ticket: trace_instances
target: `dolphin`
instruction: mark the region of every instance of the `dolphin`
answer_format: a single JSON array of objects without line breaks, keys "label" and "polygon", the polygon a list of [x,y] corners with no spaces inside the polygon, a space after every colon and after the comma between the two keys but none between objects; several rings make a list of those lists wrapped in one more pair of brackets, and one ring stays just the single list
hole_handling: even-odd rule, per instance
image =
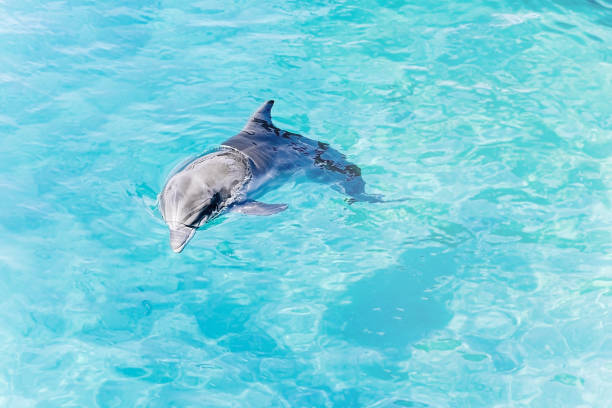
[{"label": "dolphin", "polygon": [[259,215],[270,215],[286,210],[287,204],[274,204],[259,202],[256,198],[283,181],[283,177],[302,169],[314,180],[330,184],[337,190],[349,196],[348,201],[382,202],[381,197],[365,193],[365,184],[358,166],[346,160],[345,156],[325,143],[277,128],[272,122],[271,111],[274,101],[270,99],[258,108],[240,132],[222,143],[216,151],[196,158],[185,165],[169,177],[159,197],[159,205],[162,216],[170,231],[170,246],[174,252],[181,252],[199,227],[226,211],[236,211],[244,214]]}]

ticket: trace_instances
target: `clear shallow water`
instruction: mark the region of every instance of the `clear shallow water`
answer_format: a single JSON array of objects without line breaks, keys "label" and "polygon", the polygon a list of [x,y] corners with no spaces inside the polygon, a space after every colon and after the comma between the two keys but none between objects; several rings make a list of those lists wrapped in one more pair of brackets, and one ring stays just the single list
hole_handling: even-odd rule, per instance
[{"label": "clear shallow water", "polygon": [[[268,2],[104,1],[45,2],[0,0],[0,276],[0,405],[10,407],[311,407],[610,406],[612,402],[612,234],[612,5],[609,1],[440,2]],[[169,171],[185,158],[212,147],[239,130],[253,109],[266,98],[276,98],[275,124],[334,145],[361,167],[370,192],[411,200],[378,205],[348,204],[332,189],[296,178],[265,197],[267,202],[287,202],[290,209],[273,217],[228,216],[199,232],[181,256],[173,254],[154,202]]]}]

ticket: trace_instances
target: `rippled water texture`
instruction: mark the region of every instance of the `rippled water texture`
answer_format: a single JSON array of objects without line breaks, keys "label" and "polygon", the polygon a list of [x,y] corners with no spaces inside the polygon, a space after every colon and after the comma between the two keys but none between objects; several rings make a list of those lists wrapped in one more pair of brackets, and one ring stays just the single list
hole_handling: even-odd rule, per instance
[{"label": "rippled water texture", "polygon": [[[0,0],[0,407],[608,407],[612,405],[612,3],[608,0],[455,1],[360,1],[52,1]],[[340,192],[298,177],[263,197],[265,202],[289,204],[289,210],[267,218],[229,214],[198,233],[182,255],[173,254],[155,202],[167,174],[184,159],[215,146],[239,130],[254,108],[273,97],[276,125],[331,144],[361,166],[369,192],[405,202],[347,204]]]}]

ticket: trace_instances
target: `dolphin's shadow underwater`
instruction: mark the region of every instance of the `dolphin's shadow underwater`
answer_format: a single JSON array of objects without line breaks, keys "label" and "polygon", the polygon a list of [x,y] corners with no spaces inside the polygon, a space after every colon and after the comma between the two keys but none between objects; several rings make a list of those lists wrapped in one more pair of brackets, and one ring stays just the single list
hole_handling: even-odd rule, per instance
[{"label": "dolphin's shadow underwater", "polygon": [[170,245],[175,252],[181,252],[198,228],[224,211],[237,211],[245,214],[262,215],[271,215],[287,209],[287,204],[267,204],[254,200],[272,188],[279,185],[287,175],[303,169],[309,178],[327,184],[349,196],[349,202],[363,201],[370,202],[381,202],[380,197],[365,193],[365,183],[361,176],[361,168],[346,160],[345,156],[325,143],[277,128],[272,122],[271,111],[274,101],[269,99],[254,113],[241,132],[222,143],[217,151],[194,159],[169,178],[159,196],[160,211],[170,230]]}]

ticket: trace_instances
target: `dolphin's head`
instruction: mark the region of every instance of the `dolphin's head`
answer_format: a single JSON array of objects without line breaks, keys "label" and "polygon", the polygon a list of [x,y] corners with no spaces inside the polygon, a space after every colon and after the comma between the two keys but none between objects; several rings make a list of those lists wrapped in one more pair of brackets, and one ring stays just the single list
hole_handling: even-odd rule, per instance
[{"label": "dolphin's head", "polygon": [[203,183],[199,183],[191,177],[179,173],[169,180],[160,196],[160,209],[163,217],[170,230],[170,244],[173,251],[177,253],[182,251],[185,246],[193,236],[197,228],[218,214],[221,204],[221,194]]},{"label": "dolphin's head", "polygon": [[197,228],[214,218],[234,199],[233,195],[249,178],[249,171],[245,160],[234,152],[221,151],[200,157],[189,164],[177,173],[171,176],[159,197],[159,206],[163,217],[170,230],[170,244],[174,252],[180,252],[194,235]]}]

